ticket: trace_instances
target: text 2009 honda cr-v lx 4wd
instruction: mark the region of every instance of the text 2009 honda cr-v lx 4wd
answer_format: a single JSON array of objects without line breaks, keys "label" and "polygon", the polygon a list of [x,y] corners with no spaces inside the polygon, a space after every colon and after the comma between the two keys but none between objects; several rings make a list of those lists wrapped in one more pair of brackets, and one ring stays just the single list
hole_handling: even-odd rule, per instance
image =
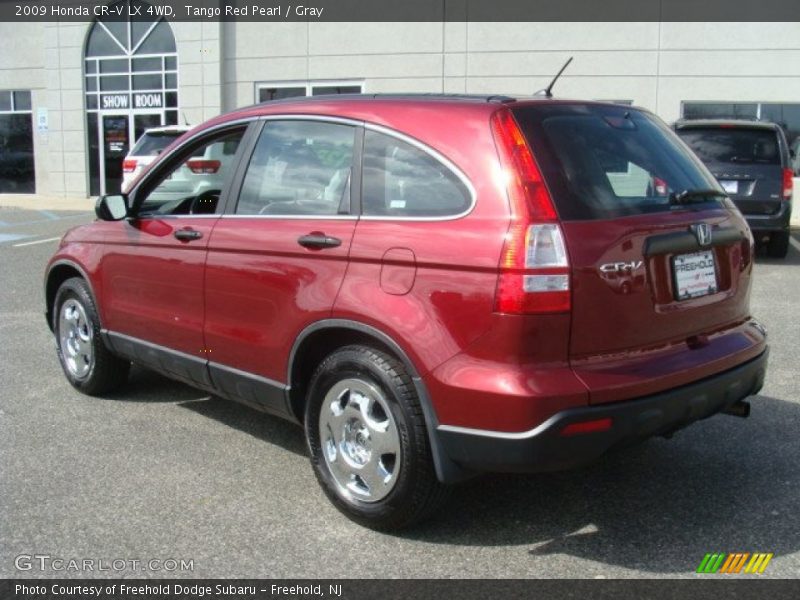
[{"label": "text 2009 honda cr-v lx 4wd", "polygon": [[[364,525],[387,529],[408,525],[433,511],[448,484],[478,472],[562,469],[590,461],[616,445],[675,430],[719,412],[747,414],[745,398],[761,389],[768,357],[764,330],[748,312],[754,243],[745,221],[708,171],[660,120],[645,110],[591,102],[497,97],[347,97],[272,102],[229,113],[192,130],[163,152],[126,195],[99,199],[96,222],[68,231],[46,270],[47,319],[55,334],[60,362],[71,385],[88,394],[102,394],[124,383],[132,361],[220,396],[240,401],[304,425],[313,467],[325,492],[339,509]],[[159,189],[183,163],[215,143],[234,153],[218,189],[167,201]]]}]

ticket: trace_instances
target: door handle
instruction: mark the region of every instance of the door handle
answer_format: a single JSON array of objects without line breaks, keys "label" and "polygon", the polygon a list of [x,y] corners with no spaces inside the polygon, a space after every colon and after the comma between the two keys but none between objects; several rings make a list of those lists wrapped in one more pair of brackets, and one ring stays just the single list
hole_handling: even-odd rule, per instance
[{"label": "door handle", "polygon": [[187,241],[196,240],[202,238],[202,233],[196,230],[188,228],[177,230],[173,232],[174,237],[182,241]]},{"label": "door handle", "polygon": [[322,233],[314,233],[305,235],[298,238],[298,243],[302,246],[308,248],[332,248],[340,246],[342,242],[339,238],[328,236]]}]

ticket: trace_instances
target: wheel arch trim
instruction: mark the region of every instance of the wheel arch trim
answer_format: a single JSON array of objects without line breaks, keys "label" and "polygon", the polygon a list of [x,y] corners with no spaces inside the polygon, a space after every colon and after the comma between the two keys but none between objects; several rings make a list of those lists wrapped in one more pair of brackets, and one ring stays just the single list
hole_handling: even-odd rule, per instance
[{"label": "wheel arch trim", "polygon": [[[52,262],[47,268],[44,279],[44,296],[46,304],[46,309],[45,313],[48,326],[52,332],[54,330],[53,315],[53,307],[48,295],[48,289],[53,272],[59,267],[65,266],[73,269],[78,272],[81,277],[85,281],[90,293],[98,314],[98,318],[100,318],[100,308],[92,281],[85,268],[74,260],[63,258]],[[55,300],[55,294],[58,290],[54,290],[53,301]],[[99,324],[102,329],[102,322]]]},{"label": "wheel arch trim", "polygon": [[361,322],[345,319],[332,318],[317,321],[305,327],[296,338],[290,353],[287,368],[287,398],[292,385],[292,375],[297,354],[304,341],[312,334],[329,329],[349,329],[374,338],[387,346],[397,357],[408,371],[420,401],[423,412],[437,478],[443,483],[455,483],[468,478],[474,474],[454,462],[446,452],[439,439],[438,430],[438,419],[426,386],[413,362],[401,345],[386,333],[375,327]]}]

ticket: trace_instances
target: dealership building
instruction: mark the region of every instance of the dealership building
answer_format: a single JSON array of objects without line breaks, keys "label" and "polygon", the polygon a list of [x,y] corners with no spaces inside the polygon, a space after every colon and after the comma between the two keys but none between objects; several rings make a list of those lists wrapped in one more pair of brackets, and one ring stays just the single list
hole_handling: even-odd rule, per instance
[{"label": "dealership building", "polygon": [[575,59],[555,88],[555,96],[617,101],[646,107],[666,120],[707,116],[758,118],[782,123],[790,140],[800,134],[800,23],[677,23],[673,22],[511,23],[465,22],[342,23],[338,22],[178,22],[137,20],[124,21],[0,23],[0,193],[87,197],[119,191],[123,157],[146,128],[170,124],[198,124],[224,111],[275,98],[334,93],[395,93],[414,92],[530,95],[545,86],[570,55]]}]

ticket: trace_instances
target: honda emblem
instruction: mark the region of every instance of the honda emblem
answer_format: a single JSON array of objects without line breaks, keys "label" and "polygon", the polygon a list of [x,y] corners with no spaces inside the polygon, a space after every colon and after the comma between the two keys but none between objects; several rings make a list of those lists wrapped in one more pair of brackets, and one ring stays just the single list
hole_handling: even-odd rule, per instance
[{"label": "honda emblem", "polygon": [[695,236],[699,245],[704,247],[710,245],[712,241],[712,230],[710,225],[706,223],[699,223],[691,226],[690,229]]}]

